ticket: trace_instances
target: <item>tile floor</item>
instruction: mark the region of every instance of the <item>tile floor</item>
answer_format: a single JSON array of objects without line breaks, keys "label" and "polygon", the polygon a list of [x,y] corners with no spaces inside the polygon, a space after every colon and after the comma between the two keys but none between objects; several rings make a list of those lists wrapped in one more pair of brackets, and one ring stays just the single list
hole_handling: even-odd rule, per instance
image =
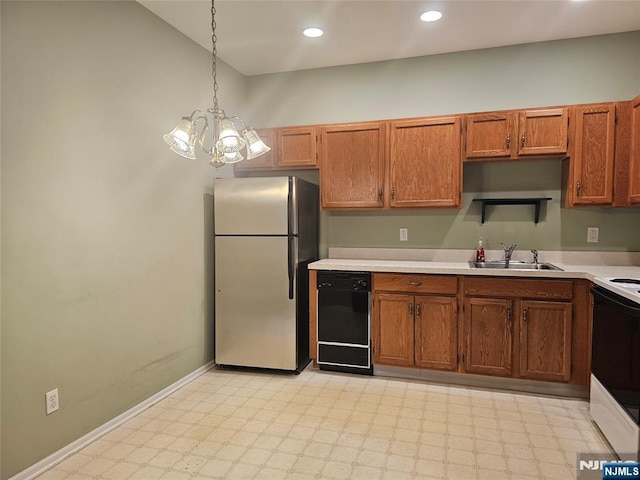
[{"label": "tile floor", "polygon": [[308,369],[296,376],[212,370],[41,475],[38,480],[80,479],[277,479],[414,479],[485,480],[576,479],[576,452],[610,452],[607,443],[589,420],[588,403],[584,400],[549,397],[435,385],[406,380],[329,373]]}]

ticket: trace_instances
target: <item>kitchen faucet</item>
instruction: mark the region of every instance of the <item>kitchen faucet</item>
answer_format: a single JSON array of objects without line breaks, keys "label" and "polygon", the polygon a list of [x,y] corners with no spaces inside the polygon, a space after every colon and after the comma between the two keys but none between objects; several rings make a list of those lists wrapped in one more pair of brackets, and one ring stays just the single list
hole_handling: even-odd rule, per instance
[{"label": "kitchen faucet", "polygon": [[506,247],[504,243],[501,243],[502,246],[504,251],[505,257],[505,263],[507,263],[508,264],[511,259],[512,254],[517,245],[515,244],[510,245],[512,246]]}]

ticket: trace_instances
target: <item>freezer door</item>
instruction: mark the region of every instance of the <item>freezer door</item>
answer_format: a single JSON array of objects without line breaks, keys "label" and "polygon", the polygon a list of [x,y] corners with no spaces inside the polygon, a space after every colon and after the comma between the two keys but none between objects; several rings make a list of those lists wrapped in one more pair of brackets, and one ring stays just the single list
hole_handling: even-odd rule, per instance
[{"label": "freezer door", "polygon": [[287,237],[215,237],[215,249],[216,273],[215,280],[215,328],[216,364],[290,370],[297,369],[296,282],[290,283],[289,258],[294,262],[292,274],[296,275],[296,244]]},{"label": "freezer door", "polygon": [[263,178],[238,178],[214,179],[214,213],[215,231],[217,235],[287,235],[290,231],[294,216],[290,213],[290,185],[289,177],[267,177]]}]

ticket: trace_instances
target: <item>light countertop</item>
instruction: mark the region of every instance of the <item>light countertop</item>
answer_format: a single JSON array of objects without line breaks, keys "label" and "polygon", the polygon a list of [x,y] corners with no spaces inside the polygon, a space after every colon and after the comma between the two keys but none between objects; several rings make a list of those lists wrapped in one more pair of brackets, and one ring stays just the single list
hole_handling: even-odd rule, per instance
[{"label": "light countertop", "polygon": [[347,259],[330,259],[318,260],[310,264],[308,269],[319,270],[335,270],[381,272],[439,274],[523,277],[570,278],[584,278],[592,281],[597,277],[640,277],[640,266],[584,265],[570,265],[556,262],[552,264],[563,270],[529,270],[507,269],[490,269],[472,268],[468,262],[447,262],[425,261],[397,260]]},{"label": "light countertop", "polygon": [[[309,270],[330,270],[430,274],[519,277],[526,278],[553,278],[586,279],[605,287],[628,298],[630,293],[605,281],[605,279],[617,277],[634,278],[640,278],[640,265],[609,265],[571,264],[555,261],[541,260],[541,263],[551,263],[563,270],[532,270],[472,268],[467,261],[462,261],[458,258],[451,262],[444,261],[393,259],[355,258],[327,258],[309,264]],[[355,256],[359,256],[359,252],[355,251]]]}]

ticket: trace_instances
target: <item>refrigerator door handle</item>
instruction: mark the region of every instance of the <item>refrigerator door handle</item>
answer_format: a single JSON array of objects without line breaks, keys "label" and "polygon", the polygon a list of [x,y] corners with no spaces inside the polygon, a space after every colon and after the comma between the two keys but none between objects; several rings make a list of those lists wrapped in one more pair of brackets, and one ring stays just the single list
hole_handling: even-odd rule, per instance
[{"label": "refrigerator door handle", "polygon": [[294,292],[295,270],[295,244],[296,238],[292,236],[288,236],[288,284],[288,298],[292,301],[294,298]]}]

